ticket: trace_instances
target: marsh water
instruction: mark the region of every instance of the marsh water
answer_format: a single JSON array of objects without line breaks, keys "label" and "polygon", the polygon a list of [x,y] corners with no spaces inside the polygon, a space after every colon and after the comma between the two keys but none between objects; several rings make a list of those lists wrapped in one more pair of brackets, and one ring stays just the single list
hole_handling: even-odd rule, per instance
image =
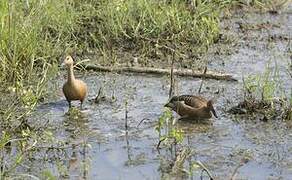
[{"label": "marsh water", "polygon": [[[61,87],[65,80],[63,76],[50,83],[51,93],[50,98],[38,107],[36,111],[29,119],[30,123],[36,125],[46,125],[53,134],[54,139],[46,144],[37,145],[37,150],[18,168],[18,172],[27,172],[36,176],[48,172],[60,179],[105,179],[109,180],[124,179],[160,179],[166,177],[168,165],[172,163],[175,156],[175,150],[164,147],[158,151],[156,147],[159,140],[159,134],[155,129],[159,118],[165,110],[163,106],[168,101],[169,77],[145,74],[119,74],[94,72],[76,75],[85,81],[89,88],[88,98],[84,105],[82,110],[78,110],[79,103],[72,104],[76,107],[69,115],[67,103],[61,92]],[[290,6],[286,11],[278,15],[268,14],[239,14],[231,19],[227,19],[222,22],[223,33],[228,37],[237,37],[236,41],[222,45],[218,44],[214,46],[206,57],[209,61],[208,69],[219,70],[232,74],[240,81],[231,82],[212,80],[204,80],[201,96],[215,99],[215,108],[219,117],[218,119],[214,118],[206,123],[183,123],[179,122],[176,126],[184,131],[183,145],[191,147],[194,151],[184,164],[187,172],[183,177],[171,177],[175,179],[208,179],[207,174],[201,175],[201,168],[193,168],[191,174],[188,169],[192,163],[198,161],[202,162],[217,179],[230,179],[237,166],[236,179],[292,179],[292,136],[291,123],[275,119],[266,122],[255,116],[251,117],[228,114],[227,110],[242,100],[242,76],[264,72],[266,68],[277,68],[286,92],[291,90],[292,82],[286,71],[291,58],[288,52],[291,47],[292,18]],[[202,79],[179,77],[177,79],[178,94],[197,94]],[[243,30],[238,27],[241,22],[250,25],[268,24],[266,28],[255,28]],[[101,87],[106,98],[98,103],[89,100],[94,99]],[[126,110],[128,127],[127,132],[125,126],[125,118]],[[248,161],[239,167],[239,164],[247,157]],[[8,154],[13,155],[16,151],[12,149]]]}]

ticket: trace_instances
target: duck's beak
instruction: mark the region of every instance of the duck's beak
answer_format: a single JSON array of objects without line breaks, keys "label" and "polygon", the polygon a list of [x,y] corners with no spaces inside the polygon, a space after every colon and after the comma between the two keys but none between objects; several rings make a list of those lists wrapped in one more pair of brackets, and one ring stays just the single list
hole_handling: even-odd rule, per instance
[{"label": "duck's beak", "polygon": [[218,118],[217,114],[214,108],[213,109],[213,105],[211,110],[213,114],[216,118]]},{"label": "duck's beak", "polygon": [[173,108],[173,103],[168,102],[168,103],[165,104],[164,107],[171,108]]},{"label": "duck's beak", "polygon": [[169,103],[167,103],[163,106],[165,107],[169,107]]}]

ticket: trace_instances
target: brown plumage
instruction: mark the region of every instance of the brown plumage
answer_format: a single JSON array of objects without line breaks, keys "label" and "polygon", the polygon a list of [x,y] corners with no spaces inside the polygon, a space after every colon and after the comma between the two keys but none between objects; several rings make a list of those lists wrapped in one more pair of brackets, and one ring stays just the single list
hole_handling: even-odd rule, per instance
[{"label": "brown plumage", "polygon": [[200,96],[188,95],[181,95],[179,96],[173,96],[170,100],[169,102],[182,101],[184,101],[185,104],[192,107],[197,108],[202,106],[206,106],[208,101],[204,98]]},{"label": "brown plumage", "polygon": [[217,119],[217,115],[212,102],[211,100],[208,101],[204,98],[199,96],[187,95],[183,95],[179,96],[176,96],[172,97],[168,103],[164,106],[170,108],[182,117],[179,119],[188,119],[197,120],[204,119],[208,119],[212,117],[212,113]]},{"label": "brown plumage", "polygon": [[82,81],[77,79],[76,80],[73,71],[73,59],[71,56],[67,56],[64,61],[63,64],[67,66],[68,76],[67,82],[63,85],[63,92],[69,104],[69,107],[71,107],[71,101],[79,100],[81,102],[80,106],[81,108],[87,93],[87,88],[86,84]]}]

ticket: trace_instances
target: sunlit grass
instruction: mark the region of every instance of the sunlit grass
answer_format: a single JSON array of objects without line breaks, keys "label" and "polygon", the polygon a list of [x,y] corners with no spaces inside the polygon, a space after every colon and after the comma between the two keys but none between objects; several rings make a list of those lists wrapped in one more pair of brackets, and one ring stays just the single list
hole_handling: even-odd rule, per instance
[{"label": "sunlit grass", "polygon": [[[23,128],[22,123],[34,109],[47,90],[45,85],[49,79],[55,76],[59,59],[67,53],[85,54],[99,51],[106,61],[114,61],[119,58],[114,50],[119,50],[138,53],[144,56],[152,56],[153,50],[175,47],[179,54],[203,54],[211,45],[218,40],[220,30],[219,25],[221,10],[240,2],[235,0],[193,0],[191,5],[185,1],[177,0],[168,1],[164,0],[104,0],[100,1],[86,0],[82,1],[78,0],[42,0],[27,0],[21,1],[11,0],[9,1],[0,1],[0,79],[1,83],[0,94],[1,101],[0,112],[1,130],[5,129],[9,131],[0,131],[0,151],[4,150],[7,142],[16,138],[23,144],[27,143],[32,149],[34,140],[41,141],[44,139],[36,138],[43,133],[37,134],[32,130],[28,133],[29,129]],[[265,100],[273,99],[276,84],[265,79],[259,92],[263,92],[263,96]],[[161,132],[161,128],[165,121],[165,117],[160,120],[159,134],[163,137],[174,138],[181,142],[183,136],[181,131],[171,130]],[[263,8],[275,4],[270,1],[261,1],[257,0],[251,5]],[[12,167],[7,169],[12,170],[22,162],[22,156],[17,156],[12,162]],[[1,174],[9,176],[3,167]],[[17,138],[26,138],[20,140]],[[287,115],[291,117],[291,113]]]}]

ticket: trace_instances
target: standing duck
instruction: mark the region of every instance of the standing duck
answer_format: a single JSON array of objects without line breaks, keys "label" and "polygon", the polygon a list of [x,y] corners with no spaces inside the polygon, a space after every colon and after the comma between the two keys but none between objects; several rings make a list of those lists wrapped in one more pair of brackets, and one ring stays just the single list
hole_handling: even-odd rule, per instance
[{"label": "standing duck", "polygon": [[212,113],[217,119],[218,117],[214,108],[213,105],[212,101],[210,99],[209,101],[204,98],[199,96],[187,95],[183,95],[179,96],[173,96],[170,100],[165,106],[170,108],[182,117],[180,119],[198,120],[203,119],[209,119],[212,117]]},{"label": "standing duck", "polygon": [[71,101],[79,100],[81,102],[80,106],[81,108],[87,93],[87,86],[82,80],[76,79],[75,78],[73,70],[73,66],[74,62],[72,57],[71,56],[67,56],[64,61],[62,65],[66,65],[68,74],[67,81],[63,86],[63,92],[69,104],[69,109],[71,106]]}]

